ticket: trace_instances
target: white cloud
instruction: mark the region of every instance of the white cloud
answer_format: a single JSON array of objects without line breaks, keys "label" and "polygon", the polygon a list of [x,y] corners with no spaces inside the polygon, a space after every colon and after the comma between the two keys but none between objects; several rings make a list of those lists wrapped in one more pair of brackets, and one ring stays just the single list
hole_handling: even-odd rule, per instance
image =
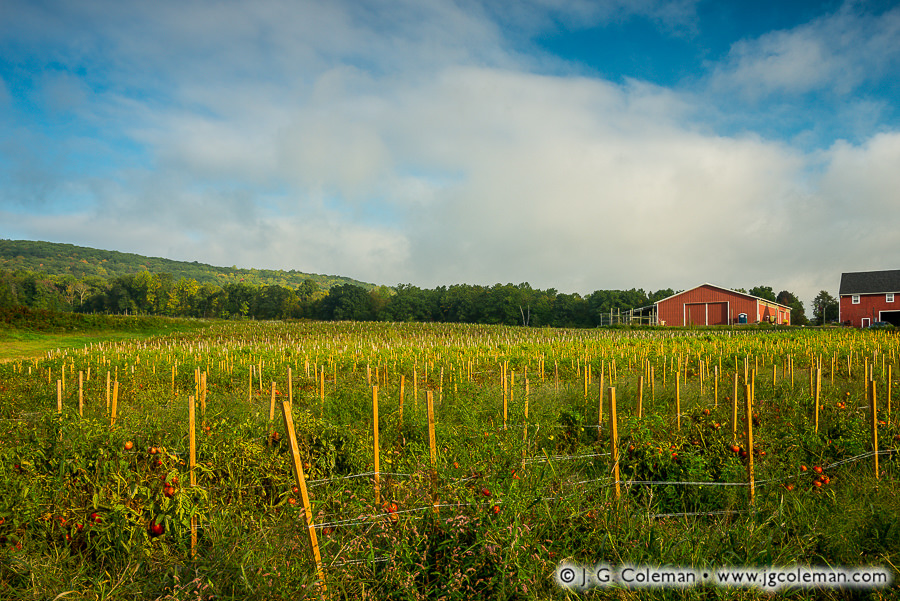
[{"label": "white cloud", "polygon": [[697,0],[525,0],[511,3],[503,1],[486,0],[471,4],[484,5],[487,11],[498,21],[530,33],[551,28],[558,22],[571,29],[589,28],[599,25],[622,22],[632,18],[647,18],[670,32],[693,32],[696,22],[696,10]]},{"label": "white cloud", "polygon": [[[34,158],[39,181],[48,168],[56,178],[46,195],[58,200],[68,194],[94,199],[90,208],[73,208],[66,214],[0,214],[18,235],[224,265],[282,268],[341,275],[387,284],[410,282],[422,285],[529,281],[534,286],[582,293],[604,288],[686,288],[706,281],[727,286],[771,285],[809,300],[821,288],[835,290],[842,264],[883,256],[894,246],[889,224],[896,223],[897,134],[886,133],[861,144],[842,143],[820,153],[807,154],[756,135],[723,136],[710,131],[704,99],[632,80],[620,85],[597,79],[536,75],[527,69],[532,61],[508,49],[500,26],[484,17],[499,6],[436,1],[381,3],[120,3],[101,0],[61,8],[62,17],[95,22],[94,36],[77,36],[60,59],[89,66],[86,87],[55,81],[72,101],[60,107],[89,105],[88,115],[147,154],[146,164],[118,166],[103,174],[52,171],[46,156]],[[896,10],[876,23],[847,9],[790,32],[779,32],[734,47],[715,77],[719,86],[753,86],[762,94],[845,86],[848,90],[877,69],[886,69],[898,52],[891,43]],[[550,18],[590,24],[640,15],[675,28],[689,29],[694,3],[558,3],[548,0],[519,5],[514,17],[524,30]],[[860,132],[869,131],[884,109],[877,101],[856,103]],[[50,19],[52,37],[65,32],[63,22]],[[877,27],[871,36],[860,34],[867,26]]]},{"label": "white cloud", "polygon": [[900,57],[900,8],[895,8],[878,15],[863,12],[860,4],[849,2],[839,10],[792,29],[769,32],[755,39],[736,42],[722,65],[715,66],[712,85],[721,89],[736,89],[752,100],[777,93],[798,94],[820,91],[827,91],[842,95],[847,94],[869,79],[880,76],[888,69],[896,66]]},{"label": "white cloud", "polygon": [[898,196],[900,188],[900,132],[878,134],[859,146],[840,141],[825,153],[828,163],[821,181],[820,193],[823,206],[828,207],[831,219],[822,223],[834,236],[847,242],[841,250],[846,263],[857,263],[861,266],[853,271],[868,271],[867,264],[897,261],[894,252],[886,252],[897,239],[895,224],[900,220],[900,204]]}]

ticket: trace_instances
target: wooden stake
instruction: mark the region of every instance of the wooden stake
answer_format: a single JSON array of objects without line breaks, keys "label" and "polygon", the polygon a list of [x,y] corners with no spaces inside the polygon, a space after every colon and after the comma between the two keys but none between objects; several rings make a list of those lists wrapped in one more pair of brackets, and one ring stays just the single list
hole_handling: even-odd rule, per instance
[{"label": "wooden stake", "polygon": [[753,424],[752,413],[752,399],[751,390],[749,385],[745,385],[746,425],[747,463],[747,470],[749,486],[749,502],[751,506],[754,505],[755,497],[754,456]]},{"label": "wooden stake", "polygon": [[319,581],[319,587],[322,592],[327,590],[325,582],[323,567],[313,517],[311,505],[306,484],[306,478],[304,473],[291,412],[291,403],[287,401],[282,401],[282,409],[285,428],[291,449],[292,465],[294,476],[301,493],[301,498],[304,508],[308,534]]},{"label": "wooden stake", "polygon": [[62,395],[62,383],[61,379],[57,379],[57,413],[60,414],[62,413],[62,402],[63,404]]},{"label": "wooden stake", "polygon": [[377,507],[381,504],[380,467],[379,423],[378,406],[378,386],[372,386],[373,420],[373,435],[374,469],[374,486],[375,506]]},{"label": "wooden stake", "polygon": [[680,432],[681,426],[681,414],[680,391],[680,371],[676,373],[676,416],[677,428]]},{"label": "wooden stake", "polygon": [[189,412],[189,480],[192,487],[196,485],[196,475],[195,471],[196,463],[196,431],[195,398],[189,395],[189,404],[188,408]]},{"label": "wooden stake", "polygon": [[738,373],[734,374],[733,382],[732,413],[732,419],[733,441],[737,443],[737,429],[738,399]]},{"label": "wooden stake", "polygon": [[503,420],[504,430],[508,429],[507,428],[508,402],[508,394],[507,381],[505,375],[505,368],[501,371],[503,372],[502,376],[503,380],[502,387],[502,398]]},{"label": "wooden stake", "polygon": [[399,398],[399,420],[401,429],[402,431],[403,421],[404,395],[405,379],[405,375],[401,375],[400,383]]},{"label": "wooden stake", "polygon": [[[189,481],[190,487],[196,487],[196,431],[195,400],[194,396],[189,396],[189,474]],[[196,557],[197,549],[197,523],[196,516],[192,516],[191,521],[191,553],[192,557]]]},{"label": "wooden stake", "polygon": [[717,365],[714,370],[714,407],[717,408],[718,406],[718,386],[719,372],[719,368]]},{"label": "wooden stake", "polygon": [[559,383],[558,362],[554,360],[554,375],[555,389],[557,393],[559,389]]},{"label": "wooden stake", "polygon": [[199,395],[201,411],[201,416],[205,428],[206,401],[207,397],[207,374],[205,371],[200,374],[200,395]]},{"label": "wooden stake", "polygon": [[866,386],[870,389],[871,434],[871,438],[873,451],[873,463],[876,479],[880,479],[878,448],[878,429],[876,390],[876,383],[873,381],[869,381]]},{"label": "wooden stake", "polygon": [[814,407],[815,405],[814,414],[814,429],[815,433],[818,433],[819,425],[820,400],[821,380],[821,376],[820,369],[815,369],[814,376]]},{"label": "wooden stake", "polygon": [[271,384],[271,392],[269,412],[269,418],[270,426],[274,419],[275,410],[276,392],[276,382],[272,381]]},{"label": "wooden stake", "polygon": [[117,416],[117,408],[118,394],[119,384],[117,378],[113,385],[113,392],[111,409],[110,418],[110,428],[114,427]]},{"label": "wooden stake", "polygon": [[598,440],[600,439],[602,431],[602,427],[604,412],[604,378],[602,372],[599,380],[598,395]]},{"label": "wooden stake", "polygon": [[83,382],[84,372],[79,370],[79,383],[78,404],[79,416],[83,416]]},{"label": "wooden stake", "polygon": [[704,383],[704,371],[705,363],[702,359],[699,362],[699,393],[702,398],[703,393]]},{"label": "wooden stake", "polygon": [[619,453],[617,423],[616,396],[614,387],[610,387],[608,390],[610,405],[611,437],[611,444],[613,467],[613,475],[615,483],[616,498],[619,502],[621,495],[619,461]]},{"label": "wooden stake", "polygon": [[637,418],[640,419],[642,418],[642,408],[644,377],[639,375],[638,379],[637,402]]},{"label": "wooden stake", "polygon": [[[513,404],[514,394],[515,370],[510,371],[510,379],[509,396],[509,404]],[[506,408],[506,404],[504,407],[504,429],[506,426],[507,421]]]},{"label": "wooden stake", "polygon": [[433,401],[433,392],[429,390],[426,393],[427,415],[429,434],[430,458],[432,477],[432,504],[437,512],[436,504],[437,502],[436,493],[437,495],[436,448],[435,419]]}]

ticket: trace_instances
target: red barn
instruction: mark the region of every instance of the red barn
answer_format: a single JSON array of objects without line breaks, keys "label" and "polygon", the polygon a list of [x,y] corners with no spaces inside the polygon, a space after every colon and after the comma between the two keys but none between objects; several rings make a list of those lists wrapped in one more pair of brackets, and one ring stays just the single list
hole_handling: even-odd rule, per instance
[{"label": "red barn", "polygon": [[839,319],[842,323],[856,327],[866,327],[877,321],[888,322],[900,327],[900,270],[842,273],[839,295]]},{"label": "red barn", "polygon": [[752,324],[765,322],[782,325],[790,325],[790,307],[745,293],[708,284],[704,284],[655,302],[657,320],[660,325],[678,326]]}]

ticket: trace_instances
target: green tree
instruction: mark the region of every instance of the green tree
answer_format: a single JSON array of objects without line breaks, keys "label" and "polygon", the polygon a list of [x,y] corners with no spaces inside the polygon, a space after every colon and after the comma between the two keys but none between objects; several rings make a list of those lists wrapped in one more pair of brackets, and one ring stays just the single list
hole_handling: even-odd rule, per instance
[{"label": "green tree", "polygon": [[839,316],[839,301],[833,297],[826,291],[822,290],[813,301],[813,314],[814,320],[817,325],[824,325],[825,323],[837,320]]},{"label": "green tree", "polygon": [[226,295],[222,287],[207,283],[201,285],[197,295],[197,301],[196,310],[199,317],[207,318],[222,317],[224,313],[224,307],[226,300]]},{"label": "green tree", "polygon": [[129,313],[137,313],[137,306],[131,297],[129,287],[121,279],[117,278],[111,282],[109,289],[105,292],[105,307],[107,311],[118,314]]},{"label": "green tree", "polygon": [[249,315],[256,295],[253,287],[243,283],[233,283],[225,286],[226,299],[224,309],[226,314],[233,317],[245,317]]},{"label": "green tree", "polygon": [[0,271],[0,308],[11,307],[19,305],[16,293],[16,283],[13,274],[5,271]]},{"label": "green tree", "polygon": [[369,321],[373,319],[373,307],[372,298],[366,289],[352,284],[344,284],[339,286],[335,286],[330,289],[328,294],[321,302],[321,317],[326,320],[334,320]]},{"label": "green tree", "polygon": [[391,289],[385,286],[379,286],[369,292],[371,300],[372,312],[372,319],[379,320],[390,320],[390,315],[387,311],[387,307],[391,300],[393,293]]},{"label": "green tree", "polygon": [[262,319],[285,319],[291,317],[294,308],[297,304],[297,298],[296,294],[292,289],[277,285],[269,285],[258,289],[253,310],[254,317]]},{"label": "green tree", "polygon": [[768,300],[774,302],[778,302],[775,294],[771,286],[757,286],[750,289],[748,293],[751,295]]},{"label": "green tree", "polygon": [[791,292],[784,290],[777,295],[776,302],[791,307],[791,325],[809,325],[809,321],[805,314],[805,309],[802,302]]},{"label": "green tree", "polygon": [[166,314],[174,316],[196,316],[194,308],[197,303],[197,294],[200,288],[199,283],[195,280],[184,277],[180,277],[170,292],[166,308]]},{"label": "green tree", "polygon": [[589,325],[589,306],[581,296],[577,293],[570,294],[557,294],[553,304],[552,325],[556,327],[583,327]]},{"label": "green tree", "polygon": [[307,277],[300,285],[297,289],[296,293],[300,301],[304,303],[307,303],[311,301],[316,297],[320,295],[321,291],[320,287],[311,279]]},{"label": "green tree", "polygon": [[431,320],[431,313],[427,296],[423,290],[410,284],[398,284],[395,288],[395,293],[391,298],[385,310],[385,315],[390,321],[407,322],[425,322]]}]

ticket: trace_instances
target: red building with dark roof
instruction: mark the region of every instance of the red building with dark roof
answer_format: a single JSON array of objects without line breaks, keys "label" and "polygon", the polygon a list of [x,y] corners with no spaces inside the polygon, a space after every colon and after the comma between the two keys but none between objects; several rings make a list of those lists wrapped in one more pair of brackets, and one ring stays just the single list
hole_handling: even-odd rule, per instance
[{"label": "red building with dark roof", "polygon": [[785,305],[738,291],[712,285],[707,283],[663,299],[655,303],[657,323],[661,325],[676,326],[753,324],[764,322],[782,325],[789,325],[791,308]]},{"label": "red building with dark roof", "polygon": [[900,327],[900,270],[842,273],[839,295],[839,319],[841,323],[855,327],[867,327],[877,321],[888,322]]}]

